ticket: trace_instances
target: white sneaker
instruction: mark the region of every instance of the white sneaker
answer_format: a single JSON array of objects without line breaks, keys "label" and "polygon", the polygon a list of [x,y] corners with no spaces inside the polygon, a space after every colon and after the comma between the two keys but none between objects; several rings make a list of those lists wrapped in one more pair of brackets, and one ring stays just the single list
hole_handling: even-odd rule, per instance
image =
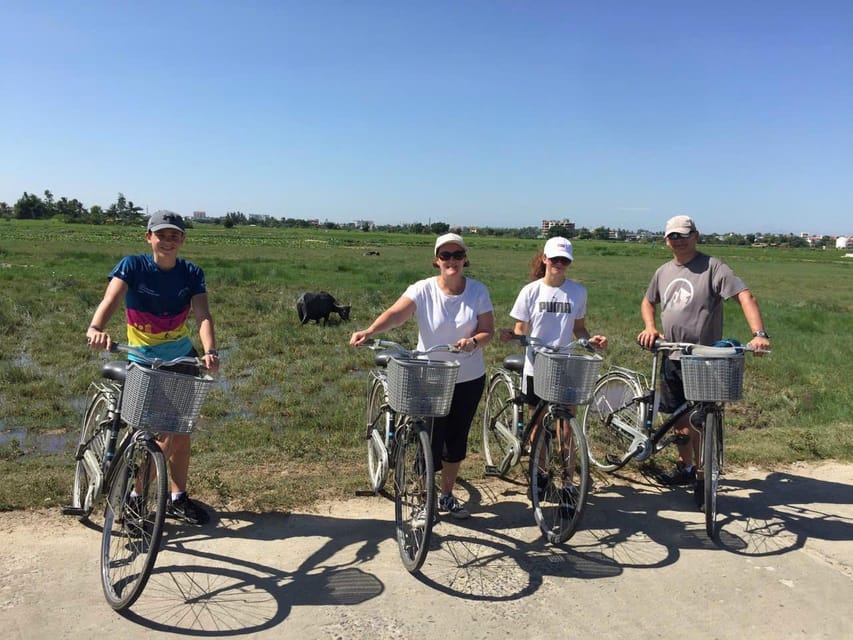
[{"label": "white sneaker", "polygon": [[412,517],[411,522],[411,526],[418,529],[426,527],[427,522],[426,513],[426,509],[420,506],[415,512]]}]

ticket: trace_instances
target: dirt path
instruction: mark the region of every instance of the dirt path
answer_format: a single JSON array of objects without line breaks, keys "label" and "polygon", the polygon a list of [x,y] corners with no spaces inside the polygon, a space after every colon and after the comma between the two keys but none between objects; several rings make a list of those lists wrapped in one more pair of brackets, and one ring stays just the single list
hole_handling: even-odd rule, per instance
[{"label": "dirt path", "polygon": [[827,463],[815,466],[798,465],[774,472],[746,469],[727,475],[719,503],[723,518],[719,544],[706,539],[702,514],[694,511],[689,493],[622,479],[596,486],[581,530],[562,549],[542,545],[522,488],[495,480],[467,485],[473,517],[461,523],[442,521],[436,526],[436,546],[418,578],[404,572],[392,537],[393,505],[383,497],[357,498],[304,514],[220,513],[215,521],[200,530],[169,525],[155,572],[143,596],[125,617],[112,613],[102,597],[98,575],[99,532],[51,512],[0,514],[0,627],[4,638],[151,638],[155,630],[202,637],[297,638],[408,638],[429,636],[475,638],[526,637],[608,637],[822,638],[853,637],[853,465]]}]

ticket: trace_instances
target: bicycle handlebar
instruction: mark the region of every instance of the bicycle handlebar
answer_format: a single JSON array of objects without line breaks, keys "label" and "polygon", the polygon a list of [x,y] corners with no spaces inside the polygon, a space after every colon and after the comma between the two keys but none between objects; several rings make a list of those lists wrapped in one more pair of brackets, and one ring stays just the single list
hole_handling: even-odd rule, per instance
[{"label": "bicycle handlebar", "polygon": [[442,352],[459,353],[461,350],[450,344],[435,345],[423,351],[407,349],[398,343],[392,341],[379,339],[375,339],[370,343],[364,343],[359,347],[365,347],[374,350],[385,350],[392,349],[396,351],[400,351],[403,356],[416,357],[422,355],[426,355],[433,352]]},{"label": "bicycle handlebar", "polygon": [[680,351],[687,355],[706,356],[710,357],[717,356],[736,355],[747,351],[755,353],[767,354],[771,352],[770,350],[763,350],[757,349],[749,345],[739,345],[722,346],[702,345],[694,343],[680,342],[670,342],[656,339],[653,346],[650,351],[654,352],[659,351]]},{"label": "bicycle handlebar", "polygon": [[172,366],[179,364],[190,364],[206,368],[204,360],[193,356],[183,356],[169,360],[165,360],[158,358],[152,358],[139,349],[126,344],[116,343],[111,344],[110,353],[122,352],[134,355],[145,362],[151,365],[153,369]]},{"label": "bicycle handlebar", "polygon": [[509,340],[514,341],[525,347],[529,346],[535,349],[543,350],[555,353],[570,351],[576,347],[581,347],[589,351],[595,350],[588,339],[581,338],[564,345],[556,345],[550,344],[539,338],[522,334],[512,334]]}]

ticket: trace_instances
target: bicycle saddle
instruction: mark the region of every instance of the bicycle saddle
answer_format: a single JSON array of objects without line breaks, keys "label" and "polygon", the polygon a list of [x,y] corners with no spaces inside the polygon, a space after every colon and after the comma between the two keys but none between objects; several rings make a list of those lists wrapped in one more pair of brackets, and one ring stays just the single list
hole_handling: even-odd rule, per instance
[{"label": "bicycle saddle", "polygon": [[524,354],[512,354],[505,357],[503,361],[503,366],[507,369],[511,371],[520,372],[523,370],[524,362]]},{"label": "bicycle saddle", "polygon": [[126,377],[127,361],[114,360],[116,361],[111,361],[103,365],[101,372],[103,377],[118,381],[124,381]]}]

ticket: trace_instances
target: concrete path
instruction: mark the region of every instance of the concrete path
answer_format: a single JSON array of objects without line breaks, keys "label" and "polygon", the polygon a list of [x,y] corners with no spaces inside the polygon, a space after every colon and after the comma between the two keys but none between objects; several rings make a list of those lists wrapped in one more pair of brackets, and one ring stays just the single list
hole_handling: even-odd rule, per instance
[{"label": "concrete path", "polygon": [[727,476],[721,491],[722,530],[718,544],[706,539],[702,514],[694,511],[689,493],[635,481],[599,479],[580,531],[561,549],[542,545],[521,486],[488,479],[466,487],[474,516],[463,522],[441,521],[435,530],[436,542],[419,577],[403,570],[393,538],[393,504],[384,497],[360,497],[310,513],[281,514],[221,513],[205,528],[183,528],[169,523],[154,574],[140,600],[123,616],[112,612],[102,596],[98,574],[99,531],[50,512],[0,514],[0,635],[5,638],[151,638],[162,632],[200,637],[285,638],[560,638],[575,637],[646,638],[853,638],[853,466],[830,463],[814,466],[799,465],[770,473],[750,468]]}]

